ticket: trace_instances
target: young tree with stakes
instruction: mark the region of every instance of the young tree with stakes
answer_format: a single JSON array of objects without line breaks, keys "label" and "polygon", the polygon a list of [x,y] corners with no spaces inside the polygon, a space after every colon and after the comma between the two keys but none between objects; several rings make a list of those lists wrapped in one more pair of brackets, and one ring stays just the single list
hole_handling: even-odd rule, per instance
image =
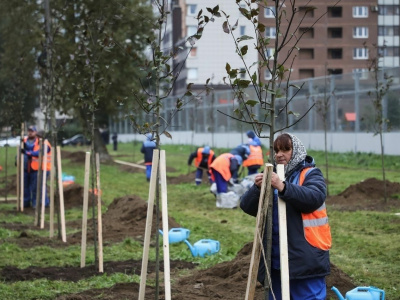
[{"label": "young tree with stakes", "polygon": [[[309,107],[302,116],[290,109],[291,103],[302,88],[304,84],[297,86],[290,83],[292,66],[299,50],[299,43],[305,33],[310,30],[327,12],[323,12],[304,32],[299,30],[306,15],[311,13],[316,9],[312,5],[312,0],[306,1],[305,10],[300,10],[296,1],[236,0],[238,9],[250,24],[254,32],[254,37],[247,35],[238,36],[234,33],[239,24],[239,20],[232,20],[228,14],[223,13],[225,20],[222,28],[224,32],[231,35],[235,43],[236,50],[243,63],[244,71],[230,66],[229,62],[226,63],[226,71],[228,76],[224,79],[231,87],[238,102],[238,106],[229,117],[252,126],[257,136],[269,139],[269,159],[273,162],[273,144],[275,134],[292,127],[299,123],[312,108],[314,104]],[[267,9],[274,15],[276,35],[274,40],[265,35],[266,26],[257,19],[262,12]],[[267,211],[268,233],[266,254],[263,253],[267,268],[270,269],[270,257],[272,237],[272,201],[268,201],[270,206]],[[253,46],[258,53],[260,60],[248,65],[243,57],[249,52],[248,40],[254,41]],[[251,100],[246,92],[248,88],[252,88],[257,98]],[[261,79],[264,72],[269,72],[271,79],[265,82]],[[269,281],[267,275],[265,282],[266,294],[268,299]],[[242,79],[242,72],[250,79]],[[278,127],[278,120],[281,120],[281,126]],[[273,53],[268,50],[272,45]],[[291,116],[298,118],[292,121]],[[261,111],[257,115],[257,109]],[[341,1],[338,0],[335,5]]]}]

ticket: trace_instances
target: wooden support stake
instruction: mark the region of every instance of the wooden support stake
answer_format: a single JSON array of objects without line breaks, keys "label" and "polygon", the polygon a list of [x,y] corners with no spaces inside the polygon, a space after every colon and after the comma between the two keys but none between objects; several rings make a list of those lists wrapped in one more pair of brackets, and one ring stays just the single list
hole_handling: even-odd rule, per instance
[{"label": "wooden support stake", "polygon": [[[283,200],[279,198],[278,201],[279,226],[279,235],[280,255],[281,277],[281,282],[282,300],[290,300],[289,270],[288,248],[287,233],[287,225],[286,208],[286,204]],[[284,173],[284,164],[277,164],[277,174],[281,180],[285,180]]]},{"label": "wooden support stake", "polygon": [[42,177],[41,175],[43,171],[42,169],[43,159],[43,139],[39,137],[39,161],[37,173],[36,179],[37,178],[36,198],[35,218],[34,225],[39,227],[40,223],[39,215],[40,213],[39,209],[41,206],[41,197]]},{"label": "wooden support stake", "polygon": [[116,161],[116,163],[130,166],[141,169],[145,170],[146,168],[146,166],[141,165],[133,163],[131,163],[119,160],[114,160],[115,163]]},{"label": "wooden support stake", "polygon": [[[24,208],[24,155],[21,151],[19,154],[20,158],[20,195],[19,193],[20,199],[20,211],[23,212]],[[24,142],[23,140],[25,131],[24,124],[23,122],[21,125],[21,150],[24,149]]]},{"label": "wooden support stake", "polygon": [[81,265],[80,263],[81,268],[85,267],[86,250],[87,228],[87,224],[88,204],[89,186],[90,164],[90,152],[86,152],[85,163],[84,185],[83,209],[82,224],[82,228],[81,249]]},{"label": "wooden support stake", "polygon": [[54,165],[55,157],[55,153],[54,149],[52,149],[51,154],[51,161],[50,180],[50,204],[49,223],[50,221],[49,228],[49,236],[50,238],[54,237],[54,199],[55,191],[54,187],[55,177],[55,171],[56,169]]},{"label": "wooden support stake", "polygon": [[152,169],[149,188],[149,195],[147,213],[145,232],[143,251],[142,258],[141,276],[140,283],[138,300],[144,300],[146,284],[148,263],[149,249],[150,245],[151,233],[153,217],[154,201],[155,197],[157,181],[157,176],[159,161],[159,150],[155,149],[153,150]]},{"label": "wooden support stake", "polygon": [[161,150],[160,155],[160,169],[161,189],[162,211],[162,222],[164,235],[163,236],[164,275],[165,300],[171,300],[171,292],[170,271],[170,263],[169,242],[169,238],[168,234],[169,230],[168,225],[168,213],[167,192],[166,169],[166,159],[165,150]]},{"label": "wooden support stake", "polygon": [[44,140],[43,147],[44,152],[43,153],[43,161],[42,166],[44,167],[43,169],[42,184],[42,188],[41,207],[41,211],[40,228],[43,229],[44,229],[45,209],[46,190],[47,172],[47,161],[48,157],[47,152],[48,151],[47,140]]},{"label": "wooden support stake", "polygon": [[64,202],[64,198],[62,180],[62,172],[61,155],[61,151],[60,146],[57,146],[57,163],[58,177],[59,197],[60,214],[61,224],[61,231],[62,241],[66,243],[66,232],[65,217]]},{"label": "wooden support stake", "polygon": [[20,146],[19,146],[15,149],[17,149],[16,158],[17,162],[17,166],[16,175],[17,173],[16,181],[17,199],[16,204],[17,202],[17,211],[20,211],[20,203],[21,205],[20,196],[21,198],[20,194],[21,190],[20,189],[20,182],[21,182],[20,178],[21,174],[20,161]]},{"label": "wooden support stake", "polygon": [[[264,246],[260,242],[260,237],[262,241],[267,215],[267,210],[269,203],[271,200],[271,181],[273,165],[268,163],[264,167],[264,172],[260,195],[259,199],[258,210],[256,221],[256,225],[253,242],[253,245],[250,263],[249,273],[246,292],[245,299],[248,300],[254,300],[256,286],[259,263],[260,258],[261,254],[261,248]],[[270,255],[270,253],[266,253],[266,255]]]},{"label": "wooden support stake", "polygon": [[102,228],[102,215],[101,196],[100,175],[100,164],[99,153],[96,153],[96,168],[97,190],[97,207],[98,229],[98,234],[99,264],[99,272],[102,273],[104,272],[103,263],[103,249]]}]

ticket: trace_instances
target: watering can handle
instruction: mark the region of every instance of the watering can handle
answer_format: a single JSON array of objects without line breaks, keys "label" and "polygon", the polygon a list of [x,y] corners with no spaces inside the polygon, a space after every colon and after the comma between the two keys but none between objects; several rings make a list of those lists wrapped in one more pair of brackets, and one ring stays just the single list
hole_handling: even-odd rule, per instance
[{"label": "watering can handle", "polygon": [[163,232],[160,228],[159,231],[159,232],[163,237]]}]

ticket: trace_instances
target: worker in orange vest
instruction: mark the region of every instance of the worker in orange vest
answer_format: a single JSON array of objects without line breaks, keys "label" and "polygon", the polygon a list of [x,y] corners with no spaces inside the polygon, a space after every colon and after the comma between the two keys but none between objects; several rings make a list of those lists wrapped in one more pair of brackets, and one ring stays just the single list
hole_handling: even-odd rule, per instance
[{"label": "worker in orange vest", "polygon": [[258,174],[258,169],[262,166],[264,162],[263,160],[263,156],[260,139],[256,136],[254,132],[250,130],[246,133],[249,138],[248,143],[250,151],[249,155],[245,161],[243,161],[243,167],[247,167],[248,171],[248,175]]},{"label": "worker in orange vest", "polygon": [[[277,174],[273,172],[271,176],[271,185],[274,190],[272,213],[272,248],[267,259],[271,259],[271,271],[267,272],[264,264],[265,258],[260,259],[258,275],[258,281],[263,284],[269,274],[270,285],[269,296],[272,300],[271,289],[276,299],[282,299],[281,288],[281,268],[279,238],[279,229],[281,225],[278,218],[278,197],[286,203],[288,253],[290,292],[290,299],[306,299],[325,300],[327,292],[325,278],[330,272],[330,264],[329,251],[332,241],[325,202],[327,193],[325,180],[321,171],[316,167],[314,159],[309,155],[301,141],[294,135],[287,133],[283,133],[274,140],[274,159],[276,164],[284,165],[285,179],[281,180]],[[257,217],[263,174],[261,173],[255,176],[255,184],[241,197],[240,206],[244,212]],[[268,227],[266,222],[262,243],[266,251],[268,243]]]},{"label": "worker in orange vest", "polygon": [[209,171],[209,167],[211,164],[215,159],[215,155],[213,150],[211,150],[209,146],[205,146],[199,148],[194,152],[190,154],[188,161],[188,163],[189,167],[194,159],[195,161],[194,163],[197,168],[195,178],[195,183],[196,185],[200,185],[202,181],[203,171],[204,170],[206,170],[208,177],[210,183],[212,183],[211,174]]},{"label": "worker in orange vest", "polygon": [[231,153],[223,153],[215,159],[213,163],[210,165],[211,173],[212,180],[216,183],[217,190],[217,194],[224,193],[228,193],[228,184],[233,184],[233,178],[237,178],[237,175],[239,168],[243,161],[243,158],[239,155],[235,155]]},{"label": "worker in orange vest", "polygon": [[[32,125],[28,127],[28,136],[24,138],[24,149],[21,149],[21,152],[24,153],[24,207],[36,207],[37,181],[38,172],[39,168],[39,154],[40,150],[39,137],[36,126]],[[43,171],[46,171],[47,175],[51,169],[51,147],[50,143],[46,139],[45,143],[45,147],[47,150],[47,160],[43,161],[42,168]],[[49,198],[46,191],[42,191],[46,193],[45,202],[45,206],[48,207],[49,205]]]}]

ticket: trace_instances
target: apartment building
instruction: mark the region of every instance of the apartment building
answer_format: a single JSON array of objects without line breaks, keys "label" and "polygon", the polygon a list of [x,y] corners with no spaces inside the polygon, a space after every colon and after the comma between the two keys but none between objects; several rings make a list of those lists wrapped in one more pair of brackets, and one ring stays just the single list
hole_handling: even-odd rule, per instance
[{"label": "apartment building", "polygon": [[[382,67],[392,67],[399,66],[399,17],[399,0],[326,0],[297,0],[296,14],[289,34],[294,37],[279,54],[278,62],[284,61],[287,52],[295,43],[296,38],[302,37],[296,44],[297,48],[284,65],[292,71],[291,80],[359,72],[362,76],[366,75],[369,58],[380,56],[379,62]],[[197,15],[201,9],[205,12],[216,5],[229,16],[232,23],[239,21],[235,33],[236,37],[243,35],[255,36],[250,22],[240,14],[235,0],[173,0],[171,8],[171,18],[168,29],[171,34],[169,49],[173,45],[182,47],[191,53],[183,51],[175,60],[175,65],[181,64],[181,72],[174,94],[181,94],[189,81],[200,88],[211,77],[210,83],[217,88],[229,88],[222,79],[226,76],[225,66],[228,61],[232,68],[243,69],[243,63],[237,54],[232,37],[221,30],[225,14],[206,25],[202,38],[191,48],[186,39],[197,32]],[[260,3],[258,21],[266,26],[265,36],[270,38],[271,47],[267,48],[268,56],[273,56],[273,49],[276,39],[282,40],[282,36],[278,35],[275,23],[275,10],[273,6],[263,7]],[[245,57],[247,66],[261,58],[254,48],[255,40],[248,41],[249,49]],[[261,78],[265,80],[271,79],[270,73],[266,68],[262,70]],[[287,20],[290,16],[290,2],[281,8],[286,10]],[[280,29],[281,35],[287,29],[288,23],[284,20]],[[247,73],[242,76],[248,78]]]},{"label": "apartment building", "polygon": [[[244,34],[251,36],[255,34],[250,31],[251,24],[242,16],[238,9],[237,1],[227,0],[218,1],[212,0],[174,0],[171,5],[171,18],[170,23],[173,27],[168,27],[171,33],[175,48],[179,46],[184,49],[174,60],[174,66],[180,71],[183,64],[183,68],[177,81],[174,94],[179,95],[184,91],[188,83],[193,83],[192,88],[200,90],[203,88],[208,78],[210,83],[216,89],[230,89],[229,80],[224,81],[224,77],[227,77],[226,66],[227,62],[233,68],[244,70],[243,62],[237,53],[234,40],[231,34],[224,33],[223,24],[226,20],[225,16],[229,16],[229,22],[233,25],[237,24],[236,30],[233,33],[236,39]],[[188,38],[196,33],[198,29],[198,21],[196,19],[201,9],[205,15],[211,16],[206,8],[213,8],[218,5],[221,17],[216,17],[205,25],[202,37],[192,45],[188,42]],[[255,40],[250,40],[240,43],[241,46],[248,45],[249,51],[244,57],[246,64],[250,65],[257,61],[258,57],[257,53],[254,49]],[[244,78],[249,78],[248,74],[240,74]]]}]

